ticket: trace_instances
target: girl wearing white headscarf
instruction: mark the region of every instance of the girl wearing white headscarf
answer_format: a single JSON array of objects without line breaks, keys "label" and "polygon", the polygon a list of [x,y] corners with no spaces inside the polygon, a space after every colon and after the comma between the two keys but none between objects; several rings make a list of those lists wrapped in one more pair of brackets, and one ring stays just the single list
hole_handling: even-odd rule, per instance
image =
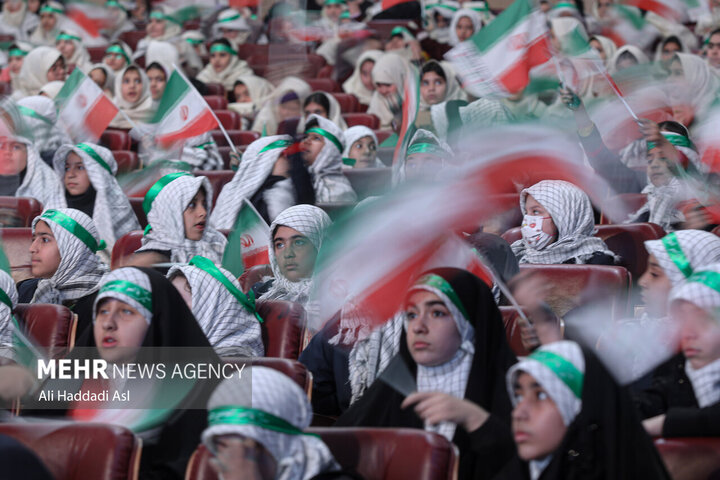
[{"label": "girl wearing white headscarf", "polygon": [[[142,247],[136,251],[136,256],[145,252],[159,252],[169,258],[172,263],[186,263],[196,255],[204,256],[216,263],[221,262],[227,241],[226,237],[205,222],[211,211],[213,192],[212,187],[206,176],[194,177],[186,173],[176,173],[163,176],[146,194],[143,206],[149,223],[142,241]],[[184,213],[189,206],[200,207],[192,205],[192,201],[200,192],[204,192],[204,202],[202,206],[206,214],[200,219],[204,223],[200,240],[192,240],[187,237]]]},{"label": "girl wearing white headscarf", "polygon": [[[352,168],[385,167],[384,163],[378,158],[376,154],[379,143],[375,133],[369,128],[365,126],[354,126],[344,131],[344,141],[345,147],[342,155],[343,157],[344,168]],[[359,141],[365,139],[369,139],[370,143],[366,147]],[[355,162],[347,162],[352,159]]]},{"label": "girl wearing white headscarf", "polygon": [[215,23],[212,28],[212,33],[214,38],[226,38],[230,43],[232,48],[237,50],[239,46],[245,43],[251,32],[250,26],[241,13],[233,8],[228,8],[219,14]]},{"label": "girl wearing white headscarf", "polygon": [[[381,50],[367,50],[359,57],[352,74],[342,85],[344,93],[349,93],[355,95],[360,103],[364,105],[369,105],[375,89],[372,77],[372,68],[383,54]],[[367,63],[371,64],[370,73],[367,77],[366,81],[363,81],[363,66]]]},{"label": "girl wearing white headscarf", "polygon": [[[231,272],[217,266],[207,258],[196,256],[190,260],[189,265],[174,266],[169,271],[167,276],[179,290],[206,336],[218,355],[225,357],[260,357],[264,355],[260,324],[262,320],[255,308],[254,299],[250,300],[242,291],[237,279]],[[190,292],[180,290],[181,286],[184,290],[189,287]]]},{"label": "girl wearing white headscarf", "polygon": [[[12,98],[18,100],[27,96],[38,95],[43,86],[52,81],[61,80],[65,80],[64,67],[64,61],[60,52],[53,47],[46,46],[42,46],[34,49],[26,56],[18,77],[18,84],[21,88],[13,92]],[[63,63],[63,70],[62,75],[56,72],[58,62]]]},{"label": "girl wearing white headscarf", "polygon": [[32,141],[24,137],[6,138],[2,140],[18,143],[18,148],[24,148],[26,152],[24,160],[20,162],[19,171],[4,173],[0,185],[0,191],[4,196],[31,197],[35,198],[46,208],[51,208],[63,205],[63,189],[62,184],[55,173],[42,159]]},{"label": "girl wearing white headscarf", "polygon": [[3,270],[0,270],[0,358],[13,359],[14,355],[14,343],[13,334],[14,324],[13,313],[18,301],[18,295],[14,280],[11,275]]},{"label": "girl wearing white headscarf", "polygon": [[[213,393],[208,402],[208,426],[202,434],[203,444],[222,461],[223,457],[236,454],[218,446],[214,438],[225,435],[237,435],[243,438],[249,438],[259,443],[275,465],[275,480],[306,480],[340,469],[330,451],[319,437],[304,432],[310,425],[313,413],[305,392],[285,374],[266,367],[254,366],[240,376],[234,376],[223,381]],[[231,472],[240,476],[243,472]],[[279,429],[281,423],[284,427]]]},{"label": "girl wearing white headscarf", "polygon": [[1,81],[10,83],[12,91],[16,91],[20,89],[19,76],[25,58],[32,49],[32,45],[21,42],[15,42],[10,47],[8,54],[8,66],[2,69],[0,76]]},{"label": "girl wearing white headscarf", "polygon": [[[124,69],[115,77],[114,100],[117,107],[129,117],[135,124],[131,124],[120,112],[108,126],[112,128],[130,129],[149,121],[153,113],[153,101],[150,91],[148,78],[144,70],[135,64],[132,64]],[[124,84],[131,84],[130,88],[132,88],[137,92],[134,99],[126,94]],[[131,85],[137,83],[139,78],[140,87]]]},{"label": "girl wearing white headscarf", "polygon": [[26,41],[30,32],[34,30],[38,25],[39,21],[38,15],[28,11],[27,2],[22,0],[8,0],[2,4],[2,14],[0,14],[0,33],[14,35],[17,40]]},{"label": "girl wearing white headscarf", "polygon": [[66,21],[64,6],[58,2],[51,0],[41,7],[39,11],[40,23],[30,36],[28,40],[32,44],[40,46],[54,46],[58,34]]},{"label": "girl wearing white headscarf", "polygon": [[[349,182],[342,172],[343,132],[332,122],[317,115],[313,114],[308,117],[305,132],[306,136],[303,142],[304,158],[309,165],[308,169],[311,174],[316,195],[316,202],[331,202],[356,201],[357,197]],[[311,160],[308,156],[312,154],[309,144],[321,140],[324,144],[320,151]]]},{"label": "girl wearing white headscarf", "polygon": [[[242,129],[250,130],[250,122],[256,113],[260,111],[265,100],[271,95],[275,88],[270,82],[263,78],[255,75],[244,75],[237,78],[233,85],[234,102],[228,105],[228,109],[235,111],[241,115],[243,124]],[[244,95],[240,96],[239,93],[244,87],[248,98]]]},{"label": "girl wearing white headscarf", "polygon": [[[347,129],[347,125],[343,118],[340,106],[336,98],[332,95],[328,93],[320,91],[314,91],[303,101],[303,106],[304,112],[313,103],[320,105],[325,110],[326,116],[324,117],[331,121],[343,131]],[[304,115],[298,125],[297,131],[300,132],[304,131],[305,125],[307,119]]]},{"label": "girl wearing white headscarf", "polygon": [[[672,88],[669,92],[673,106],[674,119],[692,130],[692,126],[697,124],[699,119],[707,115],[717,98],[720,85],[720,80],[711,70],[707,63],[699,56],[683,53],[676,53],[670,64],[671,76],[670,80]],[[679,63],[682,70],[682,76],[672,75],[673,66]]]},{"label": "girl wearing white headscarf", "polygon": [[17,102],[18,109],[23,118],[25,126],[33,136],[35,149],[40,152],[54,151],[69,140],[68,136],[56,126],[57,118],[57,112],[55,104],[52,99],[45,96],[30,96],[24,98]]},{"label": "girl wearing white headscarf", "polygon": [[135,25],[128,19],[128,11],[121,1],[113,0],[108,0],[105,4],[112,18],[111,23],[102,30],[102,34],[111,41],[116,41],[125,31],[131,31],[136,29]]},{"label": "girl wearing white headscarf", "polygon": [[[218,39],[213,42],[210,48],[210,61],[202,71],[197,75],[197,79],[206,83],[217,83],[222,84],[226,91],[231,91],[237,78],[246,75],[253,75],[254,73],[245,60],[240,59],[236,50],[230,46],[229,41],[225,39]],[[224,58],[229,56],[229,60],[221,70],[218,70],[215,63],[215,55]]]},{"label": "girl wearing white headscarf", "polygon": [[[107,243],[109,253],[116,241],[130,231],[139,230],[140,226],[130,204],[115,177],[117,173],[117,164],[111,151],[104,147],[89,143],[81,143],[77,145],[64,145],[57,150],[52,161],[56,172],[63,179],[66,174],[66,162],[69,155],[73,153],[82,159],[84,168],[90,183],[89,191],[79,194],[86,197],[91,196],[91,208],[86,214],[91,215],[101,237]],[[66,190],[65,197],[65,202],[71,206],[77,200]]]},{"label": "girl wearing white headscarf", "polygon": [[[420,83],[421,94],[420,99],[420,110],[429,110],[431,106],[442,102],[454,100],[467,100],[467,96],[460,86],[457,80],[454,69],[447,61],[439,62],[435,60],[430,60],[421,68]],[[431,72],[445,80],[445,90],[444,95],[432,103],[428,103],[427,98],[423,95],[424,79],[425,75]]]},{"label": "girl wearing white headscarf", "polygon": [[594,35],[590,38],[591,46],[593,42],[597,42],[600,48],[596,48],[602,59],[606,67],[608,66],[610,61],[613,57],[617,51],[617,47],[614,41],[607,37],[600,35]]},{"label": "girl wearing white headscarf", "polygon": [[[524,216],[522,228],[523,239],[514,242],[511,246],[520,263],[543,264],[576,263],[613,264],[614,255],[601,239],[593,236],[595,226],[592,206],[587,194],[569,182],[556,180],[544,180],[522,191],[520,195],[520,207]],[[534,210],[529,212],[526,207],[526,201],[530,194],[547,212],[548,217],[544,217]],[[552,235],[544,231],[543,224],[547,219],[555,225],[557,233]]]},{"label": "girl wearing white headscarf", "polygon": [[455,12],[452,19],[448,34],[449,34],[449,44],[453,46],[457,45],[462,41],[467,39],[468,37],[461,40],[458,36],[458,24],[461,19],[468,19],[472,25],[472,33],[470,33],[470,37],[476,33],[482,28],[482,20],[479,13],[474,10],[463,8]]},{"label": "girl wearing white headscarf", "polygon": [[98,85],[111,100],[114,98],[115,74],[111,67],[103,63],[97,63],[90,66],[88,70],[88,76],[94,79],[93,75],[96,70],[100,70],[104,78],[104,81]]},{"label": "girl wearing white headscarf", "polygon": [[[394,109],[400,110],[401,104],[401,97],[404,87],[405,77],[408,73],[410,68],[409,63],[402,57],[394,53],[385,53],[376,62],[372,72],[373,82],[375,85],[376,89],[372,96],[367,112],[368,113],[374,114],[380,118],[381,128],[386,129],[390,127],[395,116]],[[381,93],[378,89],[379,84],[386,85],[390,85],[389,91]]]},{"label": "girl wearing white headscarf", "polygon": [[619,48],[611,58],[607,64],[608,68],[608,72],[612,75],[620,71],[629,66],[642,65],[649,63],[649,59],[642,50],[632,45],[626,45]]},{"label": "girl wearing white headscarf", "polygon": [[133,53],[129,46],[125,43],[119,40],[117,40],[110,45],[106,50],[103,62],[111,68],[115,75],[121,73],[123,69],[132,64],[132,59]]},{"label": "girl wearing white headscarf", "polygon": [[[290,118],[302,116],[302,104],[304,100],[310,93],[312,89],[308,83],[297,77],[286,77],[275,89],[269,97],[264,100],[263,106],[253,122],[252,130],[267,135],[273,135],[277,134],[277,128],[282,121]],[[283,104],[296,103],[298,108],[286,109]],[[287,117],[287,112],[291,112],[293,116]]]},{"label": "girl wearing white headscarf", "polygon": [[149,16],[149,21],[146,27],[147,36],[140,40],[137,45],[132,59],[136,59],[146,54],[147,49],[150,41],[154,40],[159,41],[169,41],[173,43],[177,43],[182,32],[182,23],[174,17],[175,12],[172,8],[165,5],[155,5]]},{"label": "girl wearing white headscarf", "polygon": [[82,38],[74,28],[68,26],[63,28],[56,38],[55,44],[58,49],[63,55],[66,65],[73,65],[78,68],[86,74],[92,64],[89,53],[82,43]]},{"label": "girl wearing white headscarf", "polygon": [[701,270],[705,265],[720,262],[720,238],[709,232],[698,230],[682,230],[668,234],[660,240],[650,240],[643,242],[649,254],[653,256],[668,278],[673,287],[677,287],[686,281],[696,270]]}]

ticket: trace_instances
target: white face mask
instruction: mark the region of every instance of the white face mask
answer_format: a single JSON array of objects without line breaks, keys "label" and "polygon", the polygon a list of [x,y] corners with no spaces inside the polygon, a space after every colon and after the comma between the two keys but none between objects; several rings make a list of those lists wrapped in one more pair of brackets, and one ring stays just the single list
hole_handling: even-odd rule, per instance
[{"label": "white face mask", "polygon": [[551,243],[553,236],[547,233],[542,230],[544,219],[548,219],[552,217],[545,217],[529,215],[524,215],[521,229],[523,240],[527,247],[537,250],[541,250]]}]

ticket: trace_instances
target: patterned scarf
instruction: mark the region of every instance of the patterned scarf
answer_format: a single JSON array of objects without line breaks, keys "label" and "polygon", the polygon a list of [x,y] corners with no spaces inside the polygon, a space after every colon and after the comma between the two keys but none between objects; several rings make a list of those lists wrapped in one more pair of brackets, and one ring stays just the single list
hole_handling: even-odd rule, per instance
[{"label": "patterned scarf", "polygon": [[320,203],[337,202],[356,202],[357,197],[349,182],[342,172],[343,131],[331,121],[314,114],[307,117],[307,124],[312,120],[317,120],[319,130],[325,131],[324,140],[324,146],[308,169],[312,177],[316,196],[316,202]]},{"label": "patterned scarf", "polygon": [[713,234],[699,230],[681,230],[667,235],[659,240],[650,240],[644,242],[647,251],[654,256],[665,273],[669,278],[673,287],[680,285],[696,270],[713,263],[720,262],[720,238]]},{"label": "patterned scarf", "polygon": [[12,312],[17,304],[18,296],[14,281],[10,275],[4,271],[0,270],[0,357],[10,359],[14,358],[13,323]]}]

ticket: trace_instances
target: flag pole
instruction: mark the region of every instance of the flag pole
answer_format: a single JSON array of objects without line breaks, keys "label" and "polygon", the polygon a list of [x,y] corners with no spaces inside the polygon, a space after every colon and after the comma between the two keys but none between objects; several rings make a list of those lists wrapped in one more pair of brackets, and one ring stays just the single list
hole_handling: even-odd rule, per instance
[{"label": "flag pole", "polygon": [[626,109],[637,123],[640,123],[640,120],[631,108],[621,93],[619,89],[615,83],[604,68],[601,68],[597,61],[593,60],[592,62],[596,69],[605,79],[610,85],[615,94],[619,98]]}]

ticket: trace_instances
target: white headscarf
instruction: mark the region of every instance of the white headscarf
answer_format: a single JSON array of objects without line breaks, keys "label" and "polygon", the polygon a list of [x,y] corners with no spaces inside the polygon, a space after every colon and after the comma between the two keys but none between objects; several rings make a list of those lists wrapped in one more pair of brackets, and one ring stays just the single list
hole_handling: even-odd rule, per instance
[{"label": "white headscarf", "polygon": [[673,88],[670,94],[673,99],[678,99],[683,103],[690,105],[694,112],[694,117],[697,119],[709,111],[713,103],[716,99],[720,85],[720,80],[711,70],[707,63],[700,56],[684,53],[677,53],[676,56],[679,60],[682,66],[684,77],[683,85],[677,88]]},{"label": "white headscarf", "polygon": [[[373,84],[382,83],[396,85],[398,99],[402,95],[404,88],[405,77],[409,72],[410,67],[408,61],[401,56],[393,52],[389,52],[382,55],[376,62],[372,72]],[[380,118],[381,124],[381,128],[386,128],[390,126],[394,117],[393,111],[391,110],[389,101],[376,90],[373,94],[368,108],[367,113],[374,114]]]},{"label": "white headscarf", "polygon": [[[322,135],[325,144],[308,170],[311,174],[316,195],[316,202],[331,202],[354,201],[358,198],[349,182],[342,172],[343,132],[331,121],[312,113],[307,119],[308,124],[315,119],[318,123],[318,127],[329,135]],[[335,140],[331,140],[328,136]]]},{"label": "white headscarf", "polygon": [[556,226],[558,232],[556,241],[539,250],[527,246],[524,239],[514,242],[511,246],[520,263],[543,264],[558,264],[574,259],[577,264],[584,263],[596,252],[601,252],[615,257],[600,238],[592,236],[595,229],[592,206],[587,194],[569,182],[557,180],[544,180],[523,190],[520,195],[520,207],[524,216],[527,212],[525,206],[527,196],[532,195],[548,212]]},{"label": "white headscarf", "polygon": [[[4,271],[0,269],[0,294],[3,298],[0,302],[0,357],[10,359],[14,358],[13,323],[12,313],[18,302],[18,295],[14,281],[10,275]],[[5,304],[5,297],[9,300],[10,305]]]},{"label": "white headscarf", "polygon": [[449,36],[449,44],[453,46],[457,45],[461,42],[457,36],[456,29],[457,24],[461,18],[467,18],[471,20],[473,27],[473,34],[477,33],[482,27],[482,20],[479,13],[477,11],[466,8],[462,8],[454,13],[448,32]]},{"label": "white headscarf", "polygon": [[20,71],[18,80],[21,90],[15,91],[12,96],[16,100],[27,96],[38,95],[40,91],[48,82],[47,74],[49,70],[53,65],[62,55],[56,48],[48,46],[43,46],[33,49],[25,58]]},{"label": "white headscarf", "polygon": [[[377,137],[371,128],[359,125],[348,128],[344,133],[344,141],[345,147],[342,153],[343,158],[350,158],[351,149],[355,142],[366,137],[371,137],[377,150],[379,143]],[[384,167],[384,164],[376,155],[374,167]]]},{"label": "white headscarf", "polygon": [[278,107],[283,97],[289,93],[295,93],[301,105],[312,90],[309,84],[303,80],[297,77],[286,77],[263,102],[263,106],[253,122],[252,130],[263,133],[265,135],[275,135],[280,122]]},{"label": "white headscarf", "polygon": [[[74,53],[71,58],[65,58],[66,65],[74,65],[79,68],[84,72],[87,73],[89,68],[92,64],[89,53],[83,44],[81,35],[78,32],[76,28],[69,26],[64,26],[58,36],[65,34],[66,35],[73,38],[70,38],[75,47]],[[60,40],[57,38],[55,44]]]},{"label": "white headscarf", "polygon": [[[256,315],[243,305],[238,297],[247,299],[243,293],[237,279],[232,273],[220,267],[204,267],[192,265],[173,266],[168,273],[168,278],[172,278],[175,272],[180,272],[186,279],[191,289],[192,301],[192,313],[218,355],[225,357],[260,357],[264,355],[260,324]],[[222,274],[232,287],[232,291],[215,276]]]},{"label": "white headscarf", "polygon": [[60,91],[64,85],[64,81],[54,81],[44,84],[39,93],[41,95],[45,95],[49,98],[54,99]]},{"label": "white headscarf", "polygon": [[27,164],[23,180],[15,194],[16,197],[32,197],[40,201],[45,208],[51,208],[64,206],[64,188],[62,183],[55,172],[42,159],[30,140],[18,136],[15,140],[26,145],[27,151]]},{"label": "white headscarf", "polygon": [[238,169],[231,181],[224,186],[218,197],[215,210],[212,215],[210,223],[217,229],[233,229],[243,199],[250,200],[260,188],[271,174],[275,164],[282,153],[292,142],[292,138],[288,135],[261,137],[249,145],[244,153]]},{"label": "white headscarf", "polygon": [[[11,79],[11,83],[12,91],[17,91],[22,89],[20,78],[21,69],[18,73],[14,73],[10,70],[9,73]],[[27,43],[21,42],[15,42],[11,49],[16,48],[22,52],[26,52],[22,57],[26,57],[29,52],[32,51],[33,47],[32,45]],[[11,57],[12,56],[8,55],[8,62]],[[22,5],[25,5],[24,1]],[[7,3],[3,4],[7,6]]]},{"label": "white headscarf", "polygon": [[669,234],[658,240],[649,240],[644,242],[645,247],[649,253],[655,257],[663,270],[670,280],[673,286],[677,286],[681,284],[696,270],[700,269],[707,264],[720,262],[720,238],[711,233],[699,230],[681,230]]},{"label": "white headscarf", "polygon": [[[346,123],[342,116],[342,112],[339,104],[336,98],[331,94],[321,91],[313,91],[309,96],[320,94],[325,97],[329,105],[328,119],[341,129],[343,132],[348,128]],[[300,121],[297,128],[297,132],[303,132],[305,128],[305,125],[308,119],[303,117]],[[304,106],[307,97],[303,103]]]},{"label": "white headscarf", "polygon": [[[55,238],[61,258],[59,266],[51,278],[40,280],[31,303],[41,303],[60,304],[64,301],[78,299],[95,292],[101,279],[108,271],[107,267],[96,253],[105,246],[91,218],[78,210],[66,208],[52,210],[47,210],[33,220],[32,229],[34,234],[38,221],[43,221],[49,226]],[[85,238],[82,238],[71,232],[70,228],[79,230]]]},{"label": "white headscarf", "polygon": [[639,66],[649,63],[649,59],[643,51],[633,45],[624,45],[616,50],[614,54],[607,63],[608,72],[612,75],[618,72],[618,64],[620,57],[627,53],[631,54],[636,60]]},{"label": "white headscarf", "polygon": [[[5,28],[16,31],[19,36],[24,37],[26,32],[21,32],[21,28],[27,23],[28,17],[34,17],[33,25],[37,25],[38,21],[37,15],[33,14],[28,11],[27,2],[22,0],[17,0],[17,2],[5,1],[2,6],[2,14],[0,18],[0,23],[2,23]],[[20,8],[15,12],[10,12],[9,7],[11,3],[20,3]]]},{"label": "white headscarf", "polygon": [[352,94],[356,96],[361,104],[368,105],[372,97],[374,90],[367,89],[362,82],[361,77],[361,66],[367,61],[371,61],[375,64],[383,54],[383,52],[379,50],[367,50],[360,56],[355,64],[355,68],[352,74],[342,85],[344,92]]},{"label": "white headscarf", "polygon": [[212,33],[214,38],[218,38],[223,37],[222,29],[229,30],[234,30],[242,33],[235,39],[227,39],[235,50],[239,45],[244,44],[251,32],[251,28],[246,20],[239,11],[233,8],[228,8],[220,13],[212,27]]},{"label": "white headscarf", "polygon": [[[308,480],[321,473],[340,469],[328,448],[318,437],[301,433],[310,425],[312,418],[312,409],[306,395],[299,386],[284,374],[267,367],[253,366],[239,377],[235,376],[225,380],[215,389],[208,402],[209,425],[202,434],[202,441],[209,450],[215,451],[213,440],[215,436],[235,434],[254,439],[258,442],[272,455],[277,465],[275,480]],[[291,433],[282,433],[275,430],[263,427],[262,422],[255,421],[239,424],[231,420],[230,416],[238,412],[227,410],[223,419],[222,409],[247,409],[260,410],[288,423],[298,431]]]},{"label": "white headscarf", "polygon": [[604,63],[606,67],[609,65],[610,61],[613,57],[617,51],[617,47],[614,41],[607,37],[600,35],[593,35],[589,40],[597,40],[600,44],[604,54],[605,54],[605,58]]},{"label": "white headscarf", "polygon": [[[229,63],[225,69],[220,72],[215,70],[211,63],[208,63],[202,71],[197,75],[197,79],[206,83],[218,83],[222,84],[226,91],[232,91],[236,80],[241,76],[254,75],[253,71],[245,60],[240,59],[236,54],[231,54],[231,58]],[[210,46],[211,53],[214,45]]]},{"label": "white headscarf", "polygon": [[41,152],[56,149],[69,140],[66,134],[56,127],[57,117],[57,112],[55,104],[52,99],[45,96],[30,96],[24,98],[17,102],[18,108],[23,117],[25,125],[33,135],[34,145],[37,150]]},{"label": "white headscarf", "polygon": [[[145,37],[140,41],[149,42],[153,40],[158,41],[163,41],[173,39],[182,34],[182,25],[168,18],[171,17],[177,12],[167,5],[154,5],[152,9],[151,16],[155,15],[162,15],[165,25],[164,33],[158,37],[152,38],[148,36]],[[137,50],[140,50],[139,46]]]},{"label": "white headscarf", "polygon": [[57,19],[54,28],[50,32],[46,32],[40,23],[29,37],[29,42],[36,45],[45,46],[54,46],[58,32],[66,25],[65,8],[61,3],[51,0],[41,7],[39,14],[42,14],[44,9],[46,9]]},{"label": "white headscarf", "polygon": [[[249,95],[250,95],[254,110],[257,111],[262,107],[263,103],[273,92],[275,88],[270,82],[263,78],[255,75],[244,75],[235,79],[235,83],[233,85],[233,89],[236,82],[240,81],[244,85],[247,87]],[[227,108],[232,109],[232,104],[230,104]]]},{"label": "white headscarf", "polygon": [[118,239],[131,231],[140,229],[140,225],[134,212],[127,198],[115,177],[117,173],[117,164],[111,151],[104,147],[89,143],[84,143],[77,145],[64,145],[56,151],[53,160],[55,170],[59,177],[64,178],[67,156],[71,153],[75,153],[82,159],[90,182],[96,193],[93,211],[93,220],[102,238],[107,244],[110,251]]},{"label": "white headscarf", "polygon": [[106,78],[105,83],[100,87],[105,91],[106,95],[113,96],[114,92],[115,80],[115,72],[107,65],[103,63],[98,63],[91,65],[88,69],[88,76],[91,71],[97,69],[101,69],[105,74]]},{"label": "white headscarf", "polygon": [[[186,238],[183,213],[190,202],[202,187],[205,192],[205,207],[207,211],[207,218],[211,217],[213,192],[212,187],[206,176],[195,177],[187,174],[179,176],[165,185],[156,196],[147,215],[150,231],[146,233],[142,240],[142,247],[137,252],[151,250],[170,251],[172,263],[186,263],[193,257],[197,255],[207,257],[215,263],[221,263],[227,240],[223,235],[207,223],[201,239],[196,241]],[[167,175],[157,182],[163,182]]]},{"label": "white headscarf", "polygon": [[[153,101],[150,91],[148,78],[144,70],[135,64],[133,64],[124,68],[115,78],[114,95],[114,101],[117,107],[121,110],[135,123],[144,123],[149,121],[153,111]],[[138,72],[142,83],[142,88],[140,96],[135,102],[129,102],[122,97],[122,86],[123,78],[128,70],[134,70]],[[124,116],[119,113],[108,126],[115,128],[129,129],[137,126],[129,123]]]},{"label": "white headscarf", "polygon": [[312,278],[304,278],[297,282],[291,282],[281,273],[276,256],[272,247],[275,230],[280,226],[285,226],[296,230],[308,238],[315,248],[319,252],[326,231],[331,223],[329,216],[320,208],[309,205],[296,205],[282,212],[270,225],[270,242],[269,256],[271,268],[274,276],[274,280],[271,289],[261,298],[269,300],[275,299],[292,301],[304,304],[307,302],[312,282]]},{"label": "white headscarf", "polygon": [[685,220],[684,214],[676,207],[682,201],[693,198],[692,192],[676,177],[672,177],[667,185],[656,186],[649,182],[647,186],[643,188],[642,193],[647,195],[647,202],[636,211],[629,216],[625,223],[644,221],[645,214],[648,214],[647,221],[659,225],[666,231],[671,231],[675,229],[675,225]]},{"label": "white headscarf", "polygon": [[145,62],[146,68],[155,63],[159,64],[165,72],[166,76],[166,81],[169,80],[170,75],[174,69],[173,65],[178,68],[181,68],[178,50],[174,44],[166,41],[157,41],[153,40],[148,43],[147,52],[145,56]]},{"label": "white headscarf", "polygon": [[[436,60],[429,60],[427,63],[433,62],[438,64],[443,70],[445,75],[446,85],[445,96],[437,103],[441,103],[452,100],[467,100],[467,96],[461,88],[452,65],[448,62],[443,61],[438,63]],[[431,106],[420,95],[420,110],[429,110]]]}]

